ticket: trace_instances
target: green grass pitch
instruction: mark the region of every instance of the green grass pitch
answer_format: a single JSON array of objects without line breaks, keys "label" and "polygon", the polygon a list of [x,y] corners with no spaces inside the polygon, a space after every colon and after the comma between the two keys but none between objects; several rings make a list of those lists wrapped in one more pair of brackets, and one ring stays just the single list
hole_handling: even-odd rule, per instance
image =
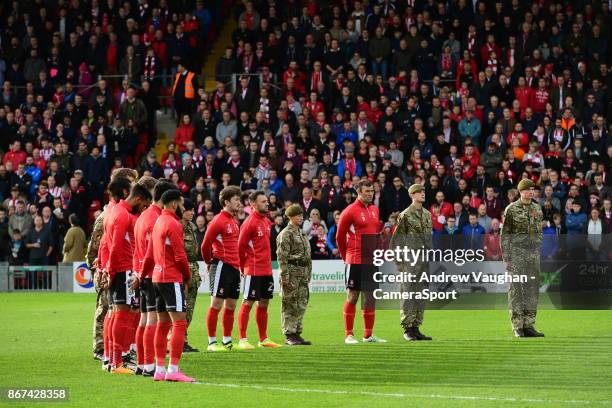
[{"label": "green grass pitch", "polygon": [[[221,353],[202,352],[184,355],[181,366],[186,373],[197,378],[202,384],[157,383],[141,377],[112,375],[101,370],[99,362],[92,360],[91,333],[94,299],[90,294],[0,294],[0,387],[67,387],[70,401],[51,405],[94,407],[117,406],[280,407],[518,407],[612,406],[612,311],[542,310],[538,317],[538,328],[547,334],[544,339],[514,339],[505,310],[476,311],[428,311],[423,331],[435,339],[431,342],[408,343],[403,340],[397,311],[377,312],[375,334],[388,340],[389,344],[363,344],[348,346],[343,344],[342,306],[344,294],[314,294],[306,316],[304,336],[313,341],[314,346]],[[190,335],[191,345],[205,349],[204,315],[210,299],[200,296]],[[281,341],[279,297],[271,301],[269,332],[271,339]],[[44,406],[48,404],[0,401],[0,406]],[[249,330],[250,340],[256,341],[255,320],[252,312]],[[362,320],[359,314],[356,319],[356,334],[361,334]]]}]

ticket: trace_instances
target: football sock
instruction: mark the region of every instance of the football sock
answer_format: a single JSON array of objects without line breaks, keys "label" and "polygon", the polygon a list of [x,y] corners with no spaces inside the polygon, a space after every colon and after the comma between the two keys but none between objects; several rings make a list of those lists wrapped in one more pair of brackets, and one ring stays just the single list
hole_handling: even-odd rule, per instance
[{"label": "football sock", "polygon": [[354,321],[355,319],[356,305],[351,303],[347,300],[344,305],[344,316],[345,336],[353,335]]},{"label": "football sock", "polygon": [[131,328],[131,319],[130,312],[126,311],[117,311],[113,314],[116,315],[112,330],[114,343],[113,346],[113,366],[116,367],[121,366],[122,362],[122,353],[129,345],[129,339]]},{"label": "football sock", "polygon": [[111,319],[108,313],[105,316],[103,326],[103,342],[104,352],[103,350],[104,359],[107,360],[109,359],[111,352],[110,353],[111,350],[109,344],[109,324]]},{"label": "football sock", "polygon": [[239,312],[238,319],[238,324],[240,339],[246,339],[246,335],[251,307],[245,304],[242,304]]},{"label": "football sock", "polygon": [[144,335],[145,327],[140,325],[137,328],[135,338],[136,344],[137,364],[142,367],[144,364]]},{"label": "football sock", "polygon": [[155,341],[156,325],[146,325],[144,332],[143,340],[144,362],[145,365],[153,364],[155,360]]},{"label": "football sock", "polygon": [[234,322],[234,309],[231,310],[224,307],[223,312],[222,321],[224,342],[228,342],[226,340],[227,337],[231,340]]},{"label": "football sock", "polygon": [[186,331],[187,331],[187,320],[180,320],[172,323],[172,334],[170,342],[170,366],[177,366],[182,354],[184,345]]},{"label": "football sock", "polygon": [[165,362],[165,358],[167,350],[167,337],[171,327],[172,327],[172,322],[158,322],[157,325],[154,339],[155,357],[156,365],[163,367]]},{"label": "football sock", "polygon": [[113,311],[109,320],[108,327],[108,347],[109,359],[112,365],[114,366],[115,361],[114,360],[114,350],[113,352],[114,345],[113,328],[116,317],[116,313],[114,312]]},{"label": "football sock", "polygon": [[375,319],[375,309],[365,309],[362,311],[364,323],[364,338],[368,338],[372,335]]},{"label": "football sock", "polygon": [[218,317],[220,310],[212,307],[209,307],[206,319],[207,330],[209,338],[216,337],[216,332],[218,320]]},{"label": "football sock", "polygon": [[256,309],[255,315],[259,336],[260,341],[264,341],[267,337],[267,333],[268,315],[267,307],[262,307],[258,306]]}]

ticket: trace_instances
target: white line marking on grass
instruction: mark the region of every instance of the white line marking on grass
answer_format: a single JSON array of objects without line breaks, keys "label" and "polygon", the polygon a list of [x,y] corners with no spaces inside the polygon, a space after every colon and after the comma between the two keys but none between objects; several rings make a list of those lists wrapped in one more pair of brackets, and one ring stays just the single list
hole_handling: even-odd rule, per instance
[{"label": "white line marking on grass", "polygon": [[586,405],[593,404],[597,405],[601,404],[606,405],[612,404],[610,400],[593,401],[589,400],[568,400],[548,399],[526,398],[502,397],[471,396],[457,395],[429,394],[399,393],[392,393],[361,391],[335,390],[300,388],[294,388],[271,386],[240,384],[203,382],[196,382],[196,384],[213,387],[251,389],[263,391],[277,391],[295,393],[312,393],[332,395],[356,395],[380,397],[403,398],[442,399],[455,400],[490,401],[505,402],[530,403],[559,404],[579,404]]}]

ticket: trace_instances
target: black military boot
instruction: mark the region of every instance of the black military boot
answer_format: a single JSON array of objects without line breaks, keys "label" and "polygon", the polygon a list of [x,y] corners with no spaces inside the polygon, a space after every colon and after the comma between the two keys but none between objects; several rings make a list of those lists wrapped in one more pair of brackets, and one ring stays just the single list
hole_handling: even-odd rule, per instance
[{"label": "black military boot", "polygon": [[297,345],[301,345],[302,344],[295,334],[287,334],[286,337],[285,344],[291,346]]},{"label": "black military boot", "polygon": [[302,338],[300,333],[299,333],[295,335],[297,339],[301,342],[301,345],[309,345],[313,344],[309,341]]},{"label": "black military boot", "polygon": [[523,328],[524,336],[527,337],[544,337],[544,333],[538,331],[534,328],[533,327]]},{"label": "black military boot", "polygon": [[428,341],[432,340],[432,337],[424,335],[425,334],[421,333],[419,327],[416,327],[415,330],[416,334],[418,338],[418,340],[423,340]]},{"label": "black military boot", "polygon": [[517,328],[513,330],[515,337],[519,338],[526,337],[523,329],[521,328]]},{"label": "black military boot", "polygon": [[404,335],[404,339],[408,341],[415,341],[419,340],[416,329],[418,329],[414,327],[407,327],[409,328],[405,329]]}]

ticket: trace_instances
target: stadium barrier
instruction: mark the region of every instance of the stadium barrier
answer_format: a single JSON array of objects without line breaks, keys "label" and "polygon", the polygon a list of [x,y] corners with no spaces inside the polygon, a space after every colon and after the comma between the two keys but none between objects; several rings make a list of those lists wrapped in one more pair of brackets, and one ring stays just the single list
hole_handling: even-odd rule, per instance
[{"label": "stadium barrier", "polygon": [[[95,293],[92,273],[85,262],[75,262],[73,263],[63,263],[53,266],[10,266],[6,263],[0,263],[0,292],[45,291],[52,291],[82,293]],[[322,260],[313,262],[313,274],[310,288],[311,292],[344,292],[344,264],[339,260]],[[206,264],[199,261],[199,272],[202,279],[202,283],[199,289],[199,293],[208,293],[210,286]],[[279,291],[279,276],[278,263],[273,261],[273,273],[275,284],[275,292]]]}]

